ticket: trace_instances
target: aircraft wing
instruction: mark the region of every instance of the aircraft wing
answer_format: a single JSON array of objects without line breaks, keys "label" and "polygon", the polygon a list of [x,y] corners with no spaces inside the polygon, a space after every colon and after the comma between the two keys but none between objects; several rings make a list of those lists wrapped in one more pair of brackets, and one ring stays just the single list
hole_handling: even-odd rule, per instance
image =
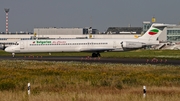
[{"label": "aircraft wing", "polygon": [[80,51],[83,52],[99,52],[110,51],[114,50],[114,48],[80,48]]}]

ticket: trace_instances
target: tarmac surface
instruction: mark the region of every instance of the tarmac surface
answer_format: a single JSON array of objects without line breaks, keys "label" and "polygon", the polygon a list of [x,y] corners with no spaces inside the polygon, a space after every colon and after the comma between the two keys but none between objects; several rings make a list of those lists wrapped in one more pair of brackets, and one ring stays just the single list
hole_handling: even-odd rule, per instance
[{"label": "tarmac surface", "polygon": [[114,63],[131,64],[155,64],[172,65],[180,65],[180,60],[164,59],[151,58],[147,59],[141,59],[125,58],[99,58],[101,57],[95,58],[90,57],[76,56],[65,56],[67,57],[63,56],[17,56],[13,58],[14,57],[8,56],[0,56],[0,61],[3,60],[29,60],[46,61],[76,61],[81,62],[98,63]]}]

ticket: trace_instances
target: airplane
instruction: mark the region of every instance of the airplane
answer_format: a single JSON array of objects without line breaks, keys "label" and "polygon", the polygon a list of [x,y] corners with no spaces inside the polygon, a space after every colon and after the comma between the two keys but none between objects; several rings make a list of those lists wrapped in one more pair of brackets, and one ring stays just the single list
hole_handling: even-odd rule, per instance
[{"label": "airplane", "polygon": [[92,52],[92,57],[98,57],[102,56],[100,54],[101,52],[120,51],[125,51],[139,49],[147,46],[159,44],[158,38],[159,36],[162,32],[165,27],[169,26],[169,24],[153,23],[155,24],[152,24],[148,31],[143,35],[137,38],[127,39],[123,38],[125,39],[61,39],[43,40],[26,40],[18,41],[17,43],[6,48],[5,49],[6,52],[12,53],[13,58],[16,52],[17,53],[23,53],[42,52],[49,52],[47,53],[56,52]]}]

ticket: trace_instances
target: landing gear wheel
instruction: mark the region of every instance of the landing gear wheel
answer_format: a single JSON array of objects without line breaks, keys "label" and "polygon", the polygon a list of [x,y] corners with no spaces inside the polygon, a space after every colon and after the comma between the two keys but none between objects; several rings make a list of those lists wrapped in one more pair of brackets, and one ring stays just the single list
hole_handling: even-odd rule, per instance
[{"label": "landing gear wheel", "polygon": [[100,53],[97,53],[97,57],[101,57]]},{"label": "landing gear wheel", "polygon": [[92,57],[96,57],[96,53],[92,53]]},{"label": "landing gear wheel", "polygon": [[92,53],[92,57],[101,57],[100,53]]}]

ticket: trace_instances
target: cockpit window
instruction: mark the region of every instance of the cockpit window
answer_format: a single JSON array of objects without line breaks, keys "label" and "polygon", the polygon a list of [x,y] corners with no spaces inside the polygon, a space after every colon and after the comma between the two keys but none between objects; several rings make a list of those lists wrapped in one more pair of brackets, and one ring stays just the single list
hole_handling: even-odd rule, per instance
[{"label": "cockpit window", "polygon": [[16,42],[14,45],[18,45],[20,44]]}]

